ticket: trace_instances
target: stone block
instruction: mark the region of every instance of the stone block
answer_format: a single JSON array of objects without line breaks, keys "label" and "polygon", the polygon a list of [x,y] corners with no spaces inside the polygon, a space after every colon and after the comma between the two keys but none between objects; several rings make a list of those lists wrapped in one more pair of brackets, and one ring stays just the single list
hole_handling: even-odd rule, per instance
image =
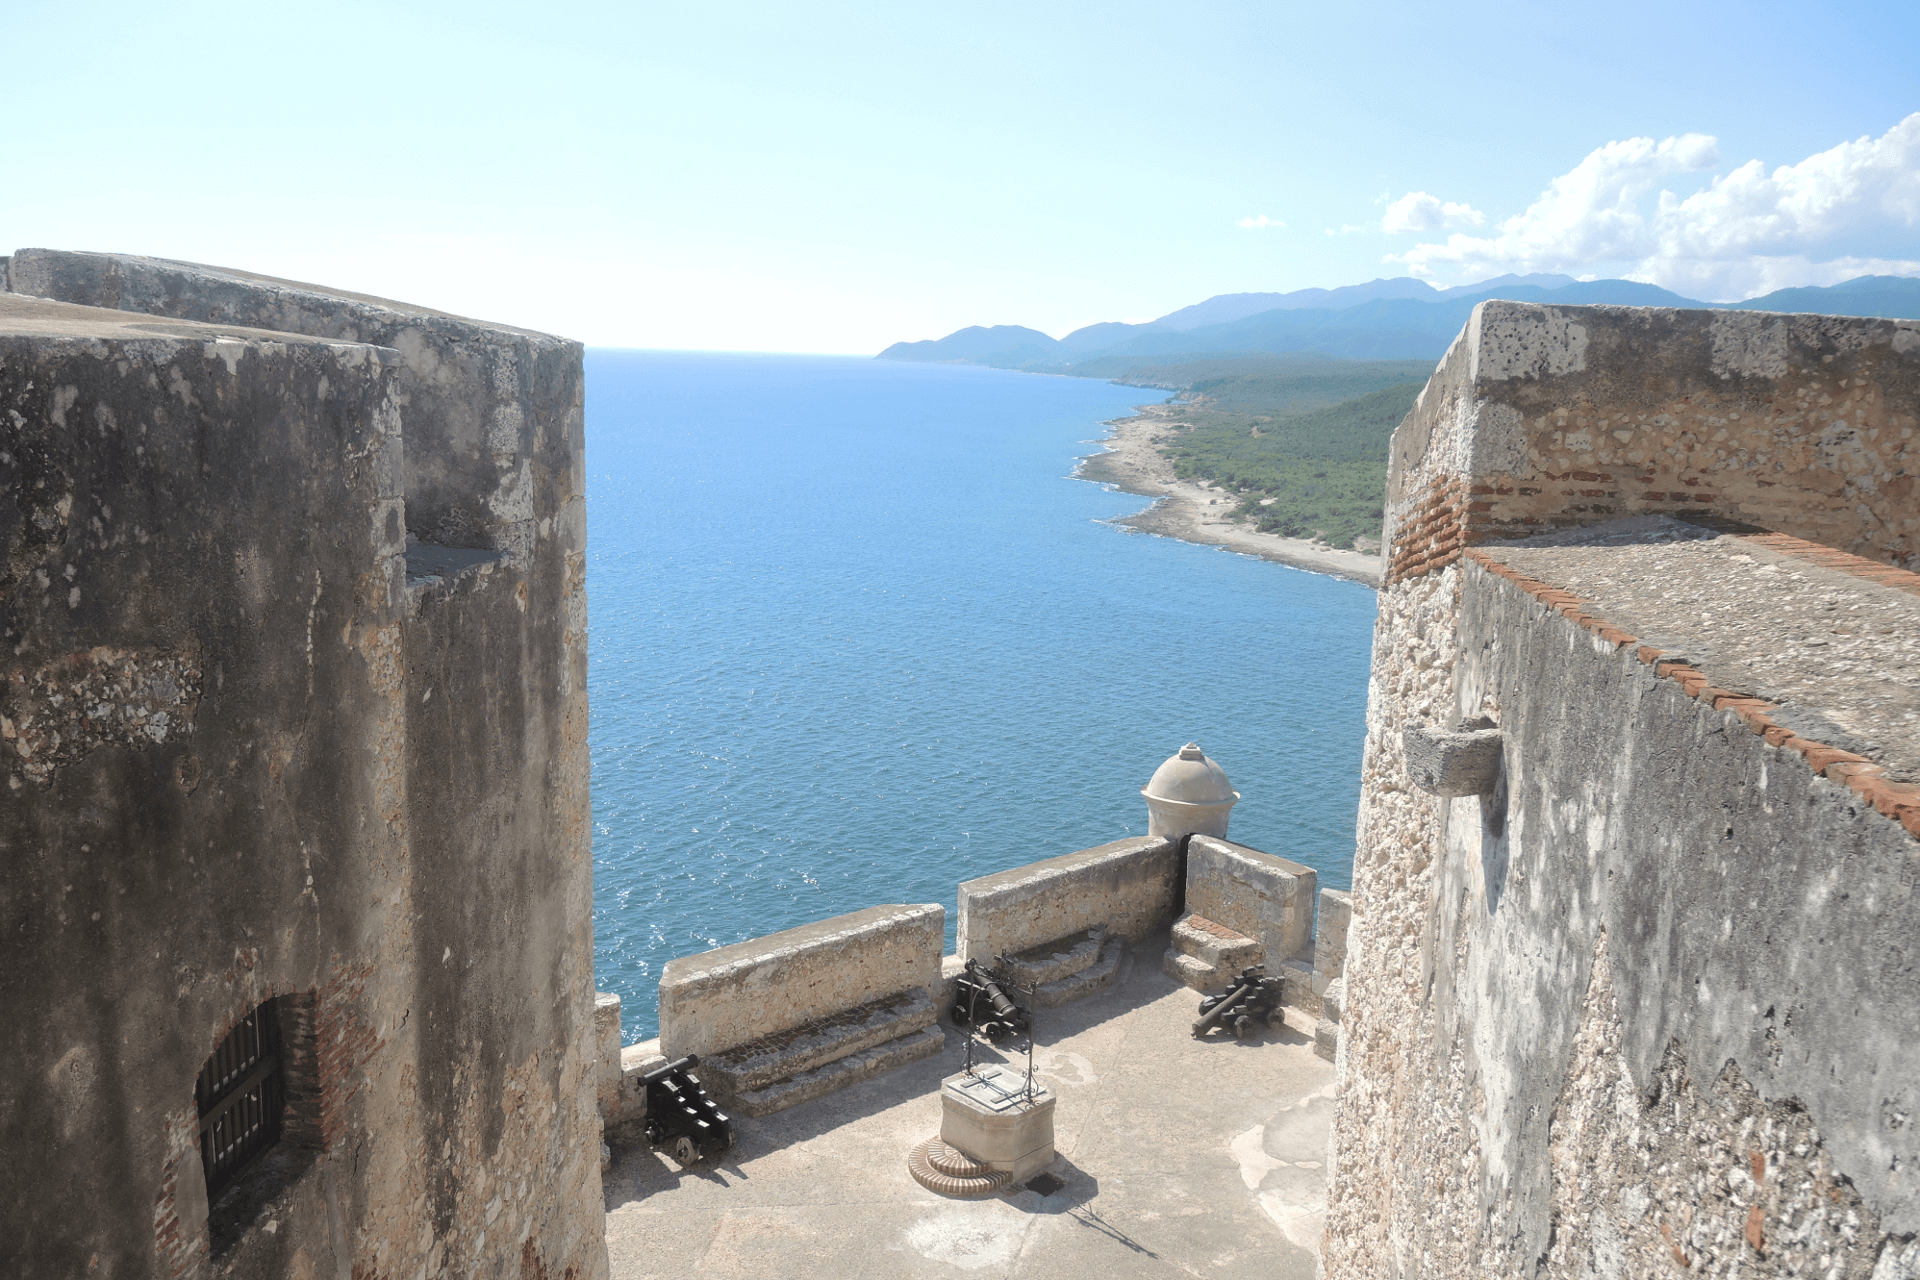
[{"label": "stone block", "polygon": [[958,892],[957,953],[985,963],[1105,924],[1109,935],[1139,942],[1167,928],[1174,918],[1181,885],[1178,841],[1139,836],[963,882]]},{"label": "stone block", "polygon": [[919,990],[931,1000],[939,987],[945,912],[938,904],[892,905],[876,907],[668,962],[660,979],[660,1049],[669,1059],[692,1053],[704,1057],[798,1028],[886,998]]},{"label": "stone block", "polygon": [[1314,1035],[1314,1053],[1329,1062],[1335,1061],[1338,1046],[1339,1024],[1323,1016],[1317,1023]]},{"label": "stone block", "polygon": [[1352,916],[1352,894],[1348,891],[1325,888],[1320,890],[1315,928],[1314,967],[1334,979],[1343,976],[1345,969],[1347,938]]},{"label": "stone block", "polygon": [[1416,723],[1408,725],[1403,736],[1408,772],[1415,786],[1440,796],[1455,798],[1493,793],[1501,766],[1504,734],[1496,728],[1467,728],[1451,732]]},{"label": "stone block", "polygon": [[613,993],[596,993],[594,1006],[595,1068],[598,1101],[603,1124],[613,1122],[624,1104],[621,1094],[621,1041],[622,1037],[621,998]]},{"label": "stone block", "polygon": [[1292,956],[1309,941],[1318,874],[1312,869],[1277,856],[1207,836],[1195,835],[1188,843],[1185,891],[1186,910],[1258,941],[1267,957]]},{"label": "stone block", "polygon": [[1011,1181],[1018,1182],[1046,1168],[1055,1158],[1053,1122],[1056,1096],[1035,1080],[1031,1098],[1025,1094],[1025,1074],[996,1066],[947,1077],[942,1083],[943,1113],[940,1140],[981,1164],[1009,1173]]}]

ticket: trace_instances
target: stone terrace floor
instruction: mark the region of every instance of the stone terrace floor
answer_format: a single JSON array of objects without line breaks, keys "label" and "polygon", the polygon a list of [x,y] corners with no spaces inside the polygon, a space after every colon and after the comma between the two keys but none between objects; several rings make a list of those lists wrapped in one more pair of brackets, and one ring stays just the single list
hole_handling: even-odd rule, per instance
[{"label": "stone terrace floor", "polygon": [[[614,1280],[678,1277],[859,1280],[865,1277],[1072,1278],[1244,1275],[1306,1280],[1314,1275],[1322,1214],[1334,1068],[1313,1053],[1305,1020],[1247,1042],[1190,1037],[1199,997],[1160,972],[1164,936],[1129,950],[1114,986],[1074,1005],[1041,1012],[1035,1073],[1057,1094],[1055,1175],[1065,1184],[1049,1196],[1018,1187],[980,1200],[950,1200],[921,1188],[906,1171],[908,1149],[940,1129],[939,1081],[961,1069],[964,1040],[947,1027],[945,1053],[771,1117],[736,1120],[736,1146],[715,1165],[685,1169],[642,1144],[619,1151],[606,1179],[607,1233]],[[980,1060],[1024,1063],[1024,1055],[1001,1055],[979,1042]]]}]

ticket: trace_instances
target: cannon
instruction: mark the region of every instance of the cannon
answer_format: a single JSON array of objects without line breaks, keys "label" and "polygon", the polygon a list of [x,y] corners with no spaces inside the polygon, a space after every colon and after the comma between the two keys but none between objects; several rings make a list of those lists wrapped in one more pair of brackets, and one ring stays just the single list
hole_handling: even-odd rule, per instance
[{"label": "cannon", "polygon": [[692,1071],[699,1065],[697,1055],[687,1055],[639,1076],[639,1084],[644,1088],[646,1103],[645,1136],[652,1146],[665,1147],[684,1166],[717,1156],[732,1146],[734,1137],[730,1118],[720,1111]]},{"label": "cannon", "polygon": [[957,981],[956,1000],[951,1012],[953,1023],[960,1028],[972,1027],[996,1043],[1010,1035],[1029,1032],[1032,1022],[1030,1011],[1013,1002],[1004,991],[1001,981],[977,961],[969,959]]},{"label": "cannon", "polygon": [[1199,1006],[1200,1018],[1194,1022],[1192,1030],[1195,1038],[1203,1038],[1215,1025],[1230,1029],[1238,1040],[1255,1033],[1260,1023],[1278,1027],[1284,1020],[1281,1003],[1284,992],[1284,979],[1264,976],[1264,966],[1255,965],[1244,969],[1223,994],[1203,998]]}]

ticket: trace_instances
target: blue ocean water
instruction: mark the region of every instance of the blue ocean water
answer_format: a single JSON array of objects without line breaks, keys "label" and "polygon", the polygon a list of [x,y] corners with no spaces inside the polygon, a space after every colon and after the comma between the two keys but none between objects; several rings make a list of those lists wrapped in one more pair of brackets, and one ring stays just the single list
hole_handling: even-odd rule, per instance
[{"label": "blue ocean water", "polygon": [[1244,794],[1231,819],[1234,839],[1314,866],[1327,886],[1349,885],[1374,595],[1366,587],[1204,547],[1129,533],[1103,521],[1141,509],[1143,501],[1069,476],[1110,420],[1158,393],[1082,379],[848,358],[591,350],[587,356],[587,465],[596,955],[599,989],[620,993],[629,1042],[655,1034],[659,970],[670,959],[882,902],[945,902],[951,921],[958,881],[1146,831],[1140,786],[1181,743],[1197,739]]}]

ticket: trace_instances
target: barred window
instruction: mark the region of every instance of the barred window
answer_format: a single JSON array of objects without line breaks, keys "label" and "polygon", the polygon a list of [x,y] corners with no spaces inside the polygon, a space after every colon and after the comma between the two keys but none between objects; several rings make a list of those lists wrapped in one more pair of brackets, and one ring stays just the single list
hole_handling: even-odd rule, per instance
[{"label": "barred window", "polygon": [[201,1070],[196,1085],[202,1155],[210,1201],[233,1182],[255,1157],[274,1145],[281,1135],[285,1096],[283,1064],[275,999],[257,1007],[238,1023]]}]

